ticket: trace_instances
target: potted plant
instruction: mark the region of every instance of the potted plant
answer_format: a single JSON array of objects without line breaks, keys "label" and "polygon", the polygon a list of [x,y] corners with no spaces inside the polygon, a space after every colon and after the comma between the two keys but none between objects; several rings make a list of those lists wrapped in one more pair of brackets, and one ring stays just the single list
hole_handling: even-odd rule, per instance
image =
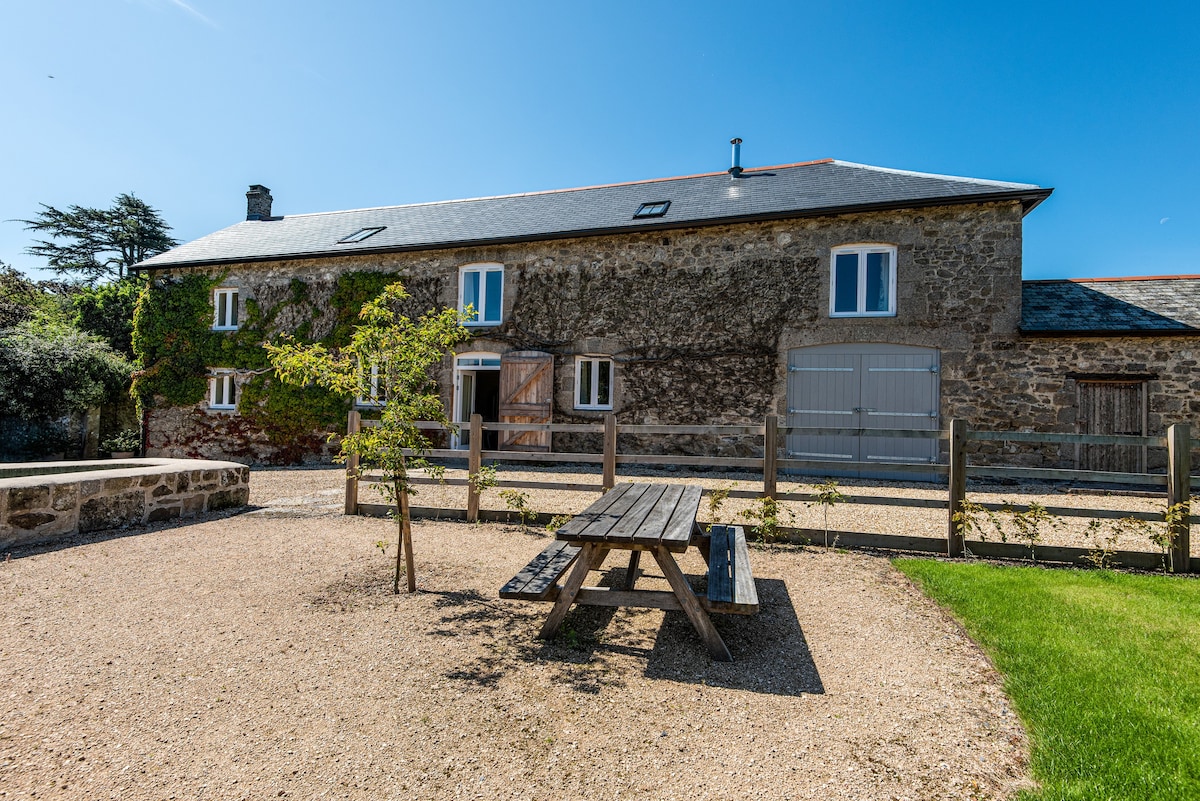
[{"label": "potted plant", "polygon": [[130,428],[121,431],[103,441],[100,446],[102,451],[107,451],[112,459],[125,459],[134,457],[140,447],[141,441],[139,430]]}]

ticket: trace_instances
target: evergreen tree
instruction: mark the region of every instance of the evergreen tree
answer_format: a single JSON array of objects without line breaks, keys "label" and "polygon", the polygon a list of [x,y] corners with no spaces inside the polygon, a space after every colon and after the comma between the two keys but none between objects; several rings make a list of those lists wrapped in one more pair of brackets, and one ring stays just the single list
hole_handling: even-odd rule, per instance
[{"label": "evergreen tree", "polygon": [[170,227],[162,219],[158,211],[130,193],[117,195],[110,209],[97,209],[72,205],[65,211],[41,203],[42,209],[32,220],[21,220],[29,230],[48,235],[49,239],[39,240],[26,251],[30,255],[47,258],[50,268],[62,273],[77,274],[92,282],[103,277],[124,278],[132,266],[145,259],[174,247],[178,242],[169,236]]}]

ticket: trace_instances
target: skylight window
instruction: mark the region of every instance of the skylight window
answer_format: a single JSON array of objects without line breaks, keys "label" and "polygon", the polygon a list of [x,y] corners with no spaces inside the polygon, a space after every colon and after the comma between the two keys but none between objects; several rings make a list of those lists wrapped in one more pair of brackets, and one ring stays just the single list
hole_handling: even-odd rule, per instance
[{"label": "skylight window", "polygon": [[386,226],[381,226],[377,227],[369,227],[360,229],[354,233],[345,237],[337,242],[340,243],[355,243],[363,241],[386,228]]},{"label": "skylight window", "polygon": [[663,201],[642,203],[634,214],[634,219],[652,218],[664,216],[669,208],[671,201]]}]

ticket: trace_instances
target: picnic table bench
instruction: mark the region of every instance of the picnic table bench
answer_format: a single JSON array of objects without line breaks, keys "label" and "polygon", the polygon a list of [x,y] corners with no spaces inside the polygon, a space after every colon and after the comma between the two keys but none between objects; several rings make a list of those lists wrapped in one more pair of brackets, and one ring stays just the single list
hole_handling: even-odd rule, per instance
[{"label": "picnic table bench", "polygon": [[[554,606],[538,636],[553,637],[571,605],[625,606],[684,611],[714,658],[729,662],[732,658],[708,616],[710,612],[754,614],[759,607],[743,528],[735,526],[713,526],[711,532],[704,532],[695,521],[701,495],[699,486],[624,483],[614,488],[556,532],[556,540],[537,555],[499,591],[502,598],[552,602]],[[599,569],[612,550],[629,550],[630,558],[624,587],[583,587],[588,572]],[[707,595],[697,596],[679,568],[673,555],[697,546],[709,567]],[[650,551],[671,587],[670,591],[635,589],[642,551]],[[570,571],[565,583],[558,583]]]}]

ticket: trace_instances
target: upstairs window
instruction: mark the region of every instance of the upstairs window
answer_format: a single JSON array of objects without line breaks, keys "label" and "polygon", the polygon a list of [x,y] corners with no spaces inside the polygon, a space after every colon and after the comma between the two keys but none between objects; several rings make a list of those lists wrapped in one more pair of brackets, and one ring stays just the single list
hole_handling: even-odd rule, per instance
[{"label": "upstairs window", "polygon": [[208,405],[210,409],[229,410],[236,409],[236,389],[233,371],[216,370],[209,378],[209,401]]},{"label": "upstairs window", "polygon": [[831,253],[831,268],[830,312],[832,317],[877,316],[894,316],[896,312],[896,247],[889,245],[857,245],[835,248]]},{"label": "upstairs window", "polygon": [[465,313],[469,306],[472,310],[471,315],[466,321],[465,325],[498,325],[502,320],[504,266],[499,264],[485,264],[463,267],[460,274],[459,309]]},{"label": "upstairs window", "polygon": [[382,406],[383,402],[380,397],[380,373],[378,364],[372,364],[369,373],[369,378],[364,388],[366,392],[356,398],[356,406],[363,407],[373,408]]},{"label": "upstairs window", "polygon": [[213,330],[234,330],[238,328],[239,322],[238,288],[219,288],[214,291],[214,315]]},{"label": "upstairs window", "polygon": [[576,383],[575,400],[575,408],[589,410],[610,410],[614,407],[612,403],[613,365],[611,358],[603,357],[586,356],[576,358],[575,379]]}]

